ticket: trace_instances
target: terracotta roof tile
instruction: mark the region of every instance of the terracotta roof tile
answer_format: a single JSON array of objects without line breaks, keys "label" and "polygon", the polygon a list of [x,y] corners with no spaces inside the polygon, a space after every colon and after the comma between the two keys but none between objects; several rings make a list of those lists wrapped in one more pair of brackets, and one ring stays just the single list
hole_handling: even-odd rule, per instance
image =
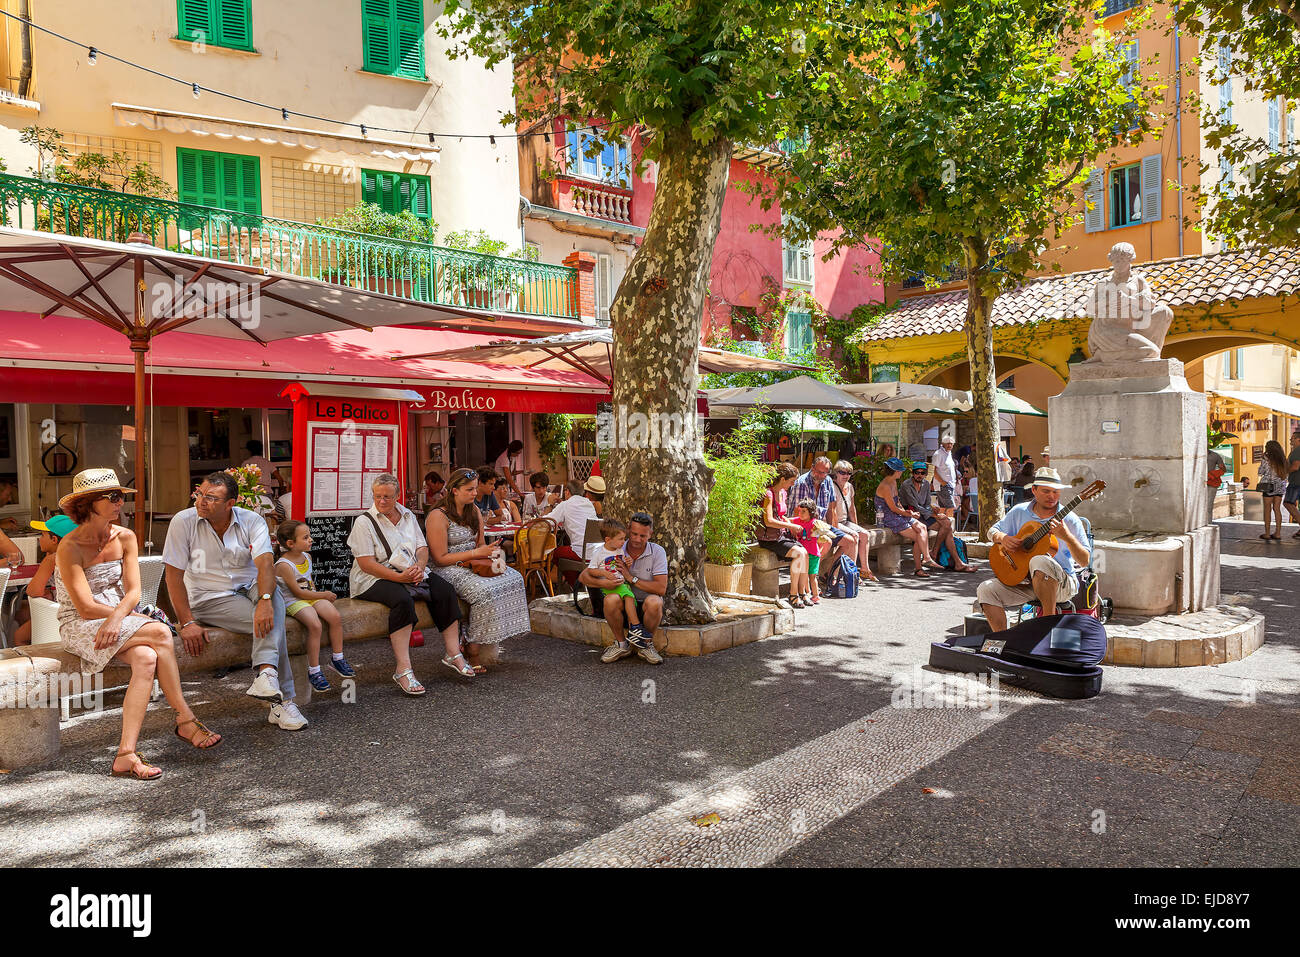
[{"label": "terracotta roof tile", "polygon": [[[1146,276],[1157,299],[1175,308],[1269,296],[1300,295],[1300,248],[1279,249],[1251,249],[1133,264]],[[1087,291],[1110,270],[1106,268],[1035,280],[1000,296],[994,306],[992,321],[996,328],[1043,320],[1082,317]],[[957,332],[963,330],[966,308],[965,289],[907,298],[860,337],[865,342]]]}]

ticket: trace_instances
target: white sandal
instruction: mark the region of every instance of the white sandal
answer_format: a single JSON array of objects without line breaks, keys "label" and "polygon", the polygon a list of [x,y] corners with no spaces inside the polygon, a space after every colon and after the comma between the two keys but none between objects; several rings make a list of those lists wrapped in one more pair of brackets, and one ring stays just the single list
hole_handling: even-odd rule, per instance
[{"label": "white sandal", "polygon": [[[459,653],[454,656],[445,656],[441,659],[441,663],[462,676],[472,678],[476,674],[471,665],[470,666],[462,653]],[[460,659],[461,665],[455,664],[456,659]]]},{"label": "white sandal", "polygon": [[[420,696],[426,693],[426,689],[415,677],[413,670],[408,669],[400,673],[393,675],[393,679],[400,689],[406,694],[410,696]],[[401,682],[403,678],[408,678],[408,686],[403,686]]]}]

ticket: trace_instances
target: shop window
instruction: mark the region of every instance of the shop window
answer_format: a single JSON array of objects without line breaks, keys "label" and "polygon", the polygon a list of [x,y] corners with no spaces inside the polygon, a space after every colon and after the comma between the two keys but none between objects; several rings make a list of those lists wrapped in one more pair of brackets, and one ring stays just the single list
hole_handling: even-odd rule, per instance
[{"label": "shop window", "polygon": [[28,487],[25,464],[25,443],[21,428],[23,422],[19,407],[12,403],[0,403],[0,516],[29,512]]},{"label": "shop window", "polygon": [[424,16],[422,0],[362,0],[363,56],[363,69],[368,72],[426,80],[424,56]]}]

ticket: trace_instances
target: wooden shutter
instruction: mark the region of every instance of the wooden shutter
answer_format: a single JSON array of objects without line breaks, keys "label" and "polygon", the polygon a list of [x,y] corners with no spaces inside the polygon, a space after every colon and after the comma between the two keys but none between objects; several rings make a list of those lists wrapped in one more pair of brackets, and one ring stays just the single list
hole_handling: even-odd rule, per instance
[{"label": "wooden shutter", "polygon": [[178,0],[178,36],[183,39],[192,40],[201,39],[205,42],[212,42],[216,40],[211,6],[212,0]]},{"label": "wooden shutter", "polygon": [[1089,175],[1084,193],[1085,205],[1084,227],[1086,233],[1096,232],[1104,229],[1104,175],[1101,169],[1092,169]]},{"label": "wooden shutter", "polygon": [[216,40],[221,45],[246,49],[252,49],[250,0],[215,0]]},{"label": "wooden shutter", "polygon": [[1163,187],[1162,181],[1161,154],[1157,153],[1141,158],[1141,184],[1142,222],[1159,222],[1162,217],[1161,206]]},{"label": "wooden shutter", "polygon": [[394,9],[393,24],[393,34],[395,50],[395,71],[404,76],[420,79],[425,79],[424,54],[424,21],[422,0],[393,0]]},{"label": "wooden shutter", "polygon": [[409,192],[410,200],[409,209],[416,216],[427,221],[431,216],[430,182],[426,177],[413,176],[409,178],[410,188]]},{"label": "wooden shutter", "polygon": [[378,195],[378,174],[373,171],[364,169],[361,171],[362,177],[362,202],[370,204],[378,204],[379,200]]},{"label": "wooden shutter", "polygon": [[596,284],[596,317],[598,321],[606,324],[610,323],[610,309],[613,295],[612,272],[612,257],[608,254],[597,254]]},{"label": "wooden shutter", "polygon": [[393,0],[362,0],[363,32],[363,69],[377,73],[390,74],[395,72],[397,63],[392,26],[392,8]]},{"label": "wooden shutter", "polygon": [[178,149],[178,194],[182,202],[211,207],[221,208],[222,204],[218,181],[216,154],[205,151]]}]

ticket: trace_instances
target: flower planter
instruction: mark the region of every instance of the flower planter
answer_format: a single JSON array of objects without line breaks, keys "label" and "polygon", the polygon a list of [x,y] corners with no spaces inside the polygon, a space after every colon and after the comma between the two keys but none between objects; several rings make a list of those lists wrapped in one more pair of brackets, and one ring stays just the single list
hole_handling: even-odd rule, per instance
[{"label": "flower planter", "polygon": [[705,562],[703,566],[706,586],[711,593],[747,594],[750,589],[753,564],[717,565]]}]

